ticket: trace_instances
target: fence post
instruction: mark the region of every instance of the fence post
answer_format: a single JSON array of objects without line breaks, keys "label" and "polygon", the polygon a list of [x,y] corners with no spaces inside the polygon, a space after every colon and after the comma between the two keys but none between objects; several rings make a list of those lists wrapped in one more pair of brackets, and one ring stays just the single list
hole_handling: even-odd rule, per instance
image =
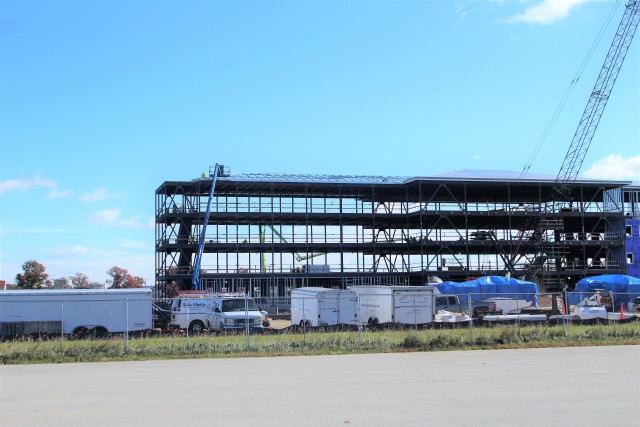
[{"label": "fence post", "polygon": [[61,335],[61,345],[64,341],[64,301],[61,301],[61,331],[60,329]]},{"label": "fence post", "polygon": [[186,337],[188,340],[189,336],[189,305],[187,302],[187,300],[183,300],[186,306]]},{"label": "fence post", "polygon": [[570,308],[565,305],[565,301],[563,297],[563,296],[562,292],[560,296],[562,307],[562,320],[565,332],[565,336],[569,336],[570,328],[569,330],[570,322]]},{"label": "fence post", "polygon": [[[617,336],[617,330],[616,325],[617,327],[617,322],[615,314],[615,295],[613,291],[609,293],[611,296],[612,314],[614,330],[614,337]],[[610,316],[605,307],[605,311],[607,314],[607,322]]]},{"label": "fence post", "polygon": [[248,310],[248,296],[245,295],[245,326],[246,344],[246,348],[247,352],[249,351],[250,347],[249,330],[250,331],[249,323]]},{"label": "fence post", "polygon": [[[564,284],[561,293],[561,297],[563,310],[562,315],[563,313],[563,323],[565,326],[565,336],[569,336],[570,316],[570,307],[568,297],[567,286],[568,285]],[[582,298],[582,295],[579,296]]]},{"label": "fence post", "polygon": [[129,333],[128,326],[129,326],[128,319],[128,298],[125,298],[125,323],[124,344],[124,351],[126,352],[128,349],[128,337]]},{"label": "fence post", "polygon": [[472,316],[473,314],[471,300],[470,294],[467,294],[468,299],[468,303],[469,323],[469,343],[471,344],[473,340],[473,320]]},{"label": "fence post", "polygon": [[[517,330],[519,333],[520,325],[520,317],[519,302],[520,294],[517,294],[516,299],[516,308],[517,320],[516,324],[517,326]],[[509,314],[507,313],[502,313],[505,314]]]},{"label": "fence post", "polygon": [[305,311],[305,299],[306,299],[303,295],[302,298],[303,307],[302,312],[302,319],[301,321],[303,325],[303,342],[306,346],[306,330]]},{"label": "fence post", "polygon": [[362,334],[363,328],[361,312],[360,300],[359,296],[354,303],[357,304],[357,308],[358,312],[357,316],[358,334],[358,340],[360,345],[362,345]]}]

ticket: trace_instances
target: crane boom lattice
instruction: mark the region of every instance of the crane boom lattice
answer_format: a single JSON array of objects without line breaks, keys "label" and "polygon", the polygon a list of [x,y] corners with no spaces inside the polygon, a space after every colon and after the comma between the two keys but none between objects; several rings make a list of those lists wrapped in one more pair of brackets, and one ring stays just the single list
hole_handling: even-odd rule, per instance
[{"label": "crane boom lattice", "polygon": [[604,110],[639,23],[640,19],[640,0],[630,0],[625,6],[625,11],[588,101],[553,187],[553,209],[556,210],[562,202],[570,199],[571,186],[576,179]]}]

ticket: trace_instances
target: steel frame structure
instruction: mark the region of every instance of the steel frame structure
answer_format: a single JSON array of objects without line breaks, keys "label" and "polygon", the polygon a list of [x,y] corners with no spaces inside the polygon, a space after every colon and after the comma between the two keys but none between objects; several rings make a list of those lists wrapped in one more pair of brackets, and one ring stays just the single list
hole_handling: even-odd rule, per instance
[{"label": "steel frame structure", "polygon": [[[502,179],[446,177],[362,177],[315,175],[246,174],[218,178],[207,225],[199,274],[204,288],[216,291],[243,291],[255,296],[285,296],[289,289],[302,286],[343,287],[356,284],[423,284],[433,276],[446,280],[463,281],[470,277],[508,274],[536,281],[542,289],[553,290],[589,275],[625,273],[625,224],[622,188],[631,183],[606,181],[575,181],[565,207],[558,212],[544,212],[552,196],[554,182],[550,179]],[[211,185],[211,179],[197,179],[190,181],[166,181],[156,191],[156,283],[161,297],[176,288],[190,289],[197,250]]]}]

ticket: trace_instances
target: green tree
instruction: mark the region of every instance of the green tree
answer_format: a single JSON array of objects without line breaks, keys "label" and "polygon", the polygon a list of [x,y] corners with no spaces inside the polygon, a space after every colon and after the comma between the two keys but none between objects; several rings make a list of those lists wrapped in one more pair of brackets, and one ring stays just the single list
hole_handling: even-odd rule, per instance
[{"label": "green tree", "polygon": [[16,275],[16,283],[18,287],[25,289],[37,289],[42,287],[42,285],[48,282],[48,275],[45,271],[45,266],[34,260],[31,260],[24,263],[22,267],[23,273]]}]

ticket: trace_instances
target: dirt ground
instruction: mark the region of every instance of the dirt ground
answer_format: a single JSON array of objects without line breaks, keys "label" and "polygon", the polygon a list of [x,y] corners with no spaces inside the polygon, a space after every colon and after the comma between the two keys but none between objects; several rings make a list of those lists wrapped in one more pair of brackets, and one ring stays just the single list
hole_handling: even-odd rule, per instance
[{"label": "dirt ground", "polygon": [[291,325],[291,321],[287,319],[286,320],[282,320],[278,319],[279,320],[273,320],[272,318],[271,322],[271,326],[270,327],[274,329],[282,329]]}]

